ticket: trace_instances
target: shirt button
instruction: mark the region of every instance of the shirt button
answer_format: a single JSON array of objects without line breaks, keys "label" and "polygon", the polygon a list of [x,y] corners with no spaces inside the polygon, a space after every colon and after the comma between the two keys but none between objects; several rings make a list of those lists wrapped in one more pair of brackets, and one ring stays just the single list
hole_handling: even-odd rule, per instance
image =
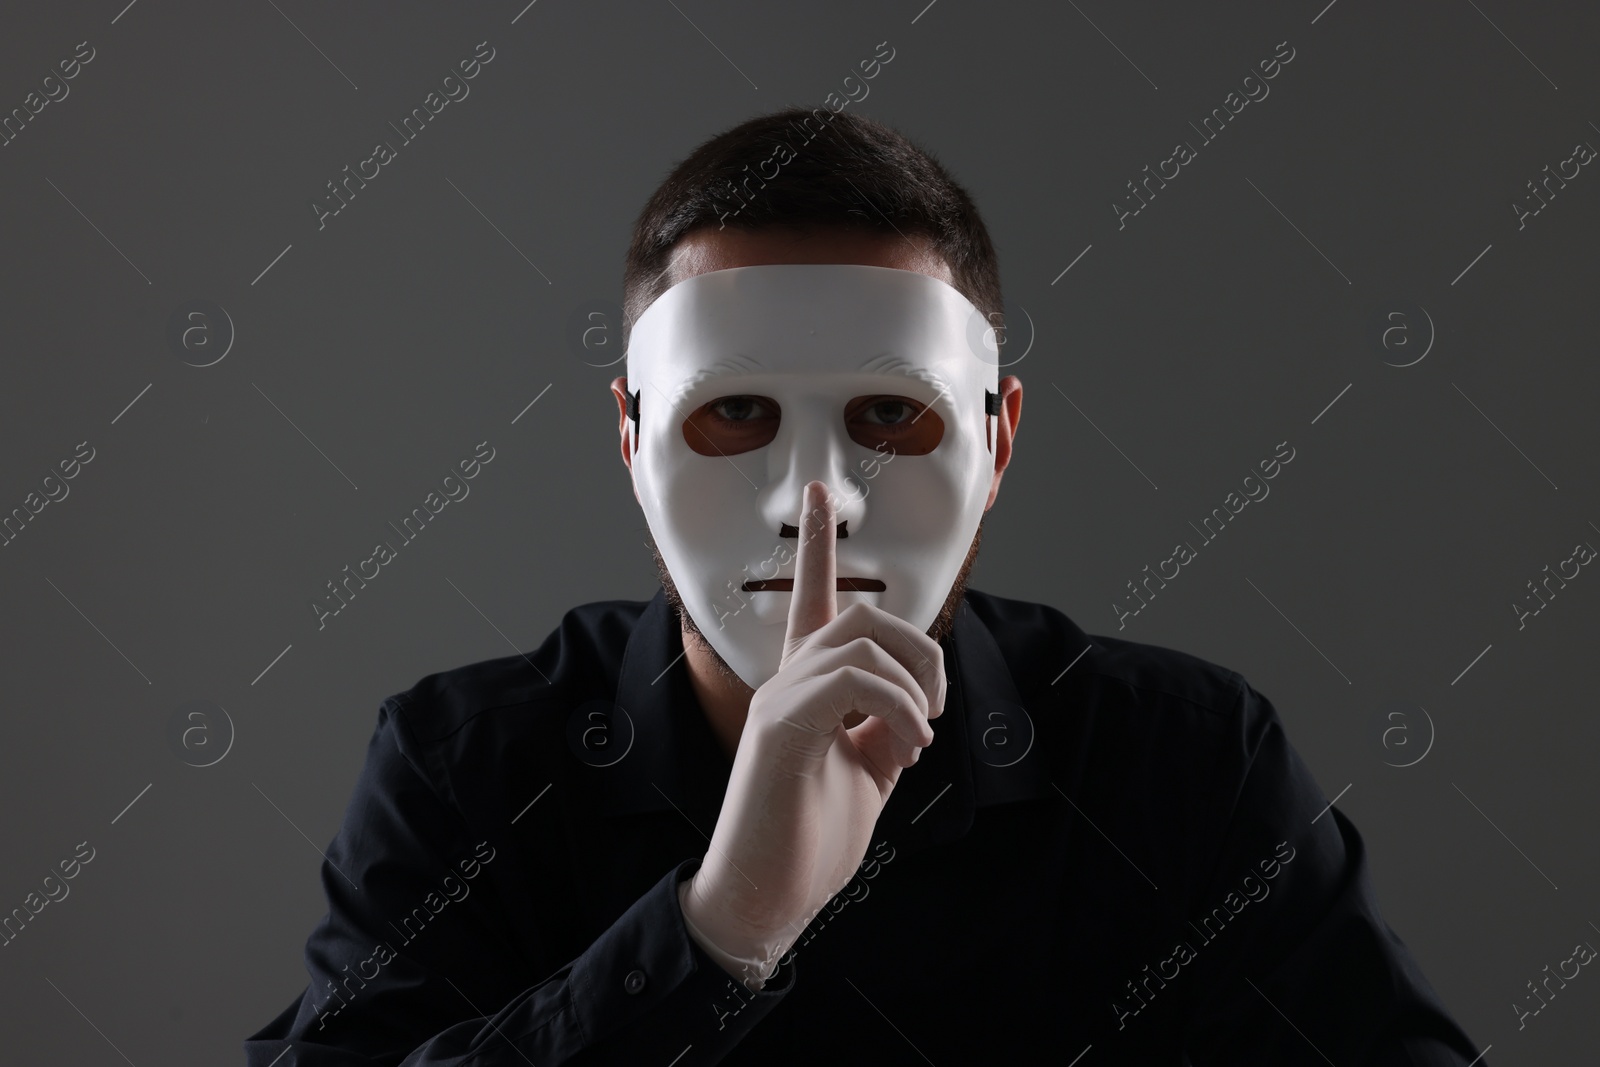
[{"label": "shirt button", "polygon": [[635,969],[628,974],[624,981],[624,988],[628,994],[637,994],[643,990],[646,984],[646,974],[641,970]]}]

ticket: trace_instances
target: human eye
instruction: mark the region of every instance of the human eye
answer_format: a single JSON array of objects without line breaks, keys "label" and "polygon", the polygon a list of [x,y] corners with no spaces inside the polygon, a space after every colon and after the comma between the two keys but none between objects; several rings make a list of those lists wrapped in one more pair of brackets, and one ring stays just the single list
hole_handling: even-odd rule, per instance
[{"label": "human eye", "polygon": [[872,404],[863,409],[861,413],[865,421],[882,426],[895,426],[909,423],[916,415],[921,406],[912,401],[901,399],[885,399]]},{"label": "human eye", "polygon": [[933,451],[943,437],[944,422],[931,407],[908,397],[896,395],[869,395],[855,398],[846,406],[845,419],[849,436],[857,443],[875,450],[887,450],[904,455],[923,455]]},{"label": "human eye", "polygon": [[782,412],[776,401],[768,397],[744,395],[732,395],[716,398],[696,408],[683,422],[682,431],[686,444],[698,454],[710,456],[729,456],[756,449],[770,443],[776,435]]},{"label": "human eye", "polygon": [[745,422],[764,417],[769,417],[774,413],[761,398],[750,396],[732,396],[720,398],[709,403],[706,408],[715,416],[729,422]]}]

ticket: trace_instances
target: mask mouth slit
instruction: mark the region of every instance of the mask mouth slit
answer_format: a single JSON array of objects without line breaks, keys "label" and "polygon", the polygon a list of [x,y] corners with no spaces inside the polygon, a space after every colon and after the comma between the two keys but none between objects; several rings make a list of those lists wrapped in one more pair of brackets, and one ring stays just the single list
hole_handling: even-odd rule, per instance
[{"label": "mask mouth slit", "polygon": [[[780,538],[798,538],[798,528],[792,524],[780,523]],[[838,523],[836,527],[836,539],[842,540],[848,538],[848,519]]]},{"label": "mask mouth slit", "polygon": [[[887,586],[882,580],[856,577],[837,577],[836,582],[836,591],[884,592]],[[747,580],[741,587],[742,591],[793,591],[793,579],[772,579],[770,580]]]}]

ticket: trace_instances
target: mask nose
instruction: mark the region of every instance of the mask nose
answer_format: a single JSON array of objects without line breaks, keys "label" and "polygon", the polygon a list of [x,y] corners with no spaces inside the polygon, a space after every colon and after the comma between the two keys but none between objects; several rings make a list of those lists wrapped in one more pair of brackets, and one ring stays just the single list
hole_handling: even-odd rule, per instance
[{"label": "mask nose", "polygon": [[760,510],[765,523],[774,535],[795,534],[803,528],[803,487],[812,480],[825,482],[834,501],[835,523],[844,525],[843,537],[860,529],[864,515],[865,486],[857,479],[851,458],[859,449],[844,432],[843,413],[831,404],[807,404],[801,411],[786,405],[777,436],[769,447],[769,481],[760,493]]}]

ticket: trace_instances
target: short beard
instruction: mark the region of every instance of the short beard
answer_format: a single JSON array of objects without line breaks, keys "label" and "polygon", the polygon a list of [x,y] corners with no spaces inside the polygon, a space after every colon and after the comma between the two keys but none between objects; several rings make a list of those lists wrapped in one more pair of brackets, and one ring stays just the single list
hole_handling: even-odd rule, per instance
[{"label": "short beard", "polygon": [[[686,638],[707,653],[717,674],[727,680],[748,687],[704,635],[685,605],[652,536],[647,541],[667,600],[678,620]],[[981,542],[986,512],[980,522],[953,584],[933,623],[925,633],[936,642],[941,642],[952,632],[956,615],[962,603]]]}]

